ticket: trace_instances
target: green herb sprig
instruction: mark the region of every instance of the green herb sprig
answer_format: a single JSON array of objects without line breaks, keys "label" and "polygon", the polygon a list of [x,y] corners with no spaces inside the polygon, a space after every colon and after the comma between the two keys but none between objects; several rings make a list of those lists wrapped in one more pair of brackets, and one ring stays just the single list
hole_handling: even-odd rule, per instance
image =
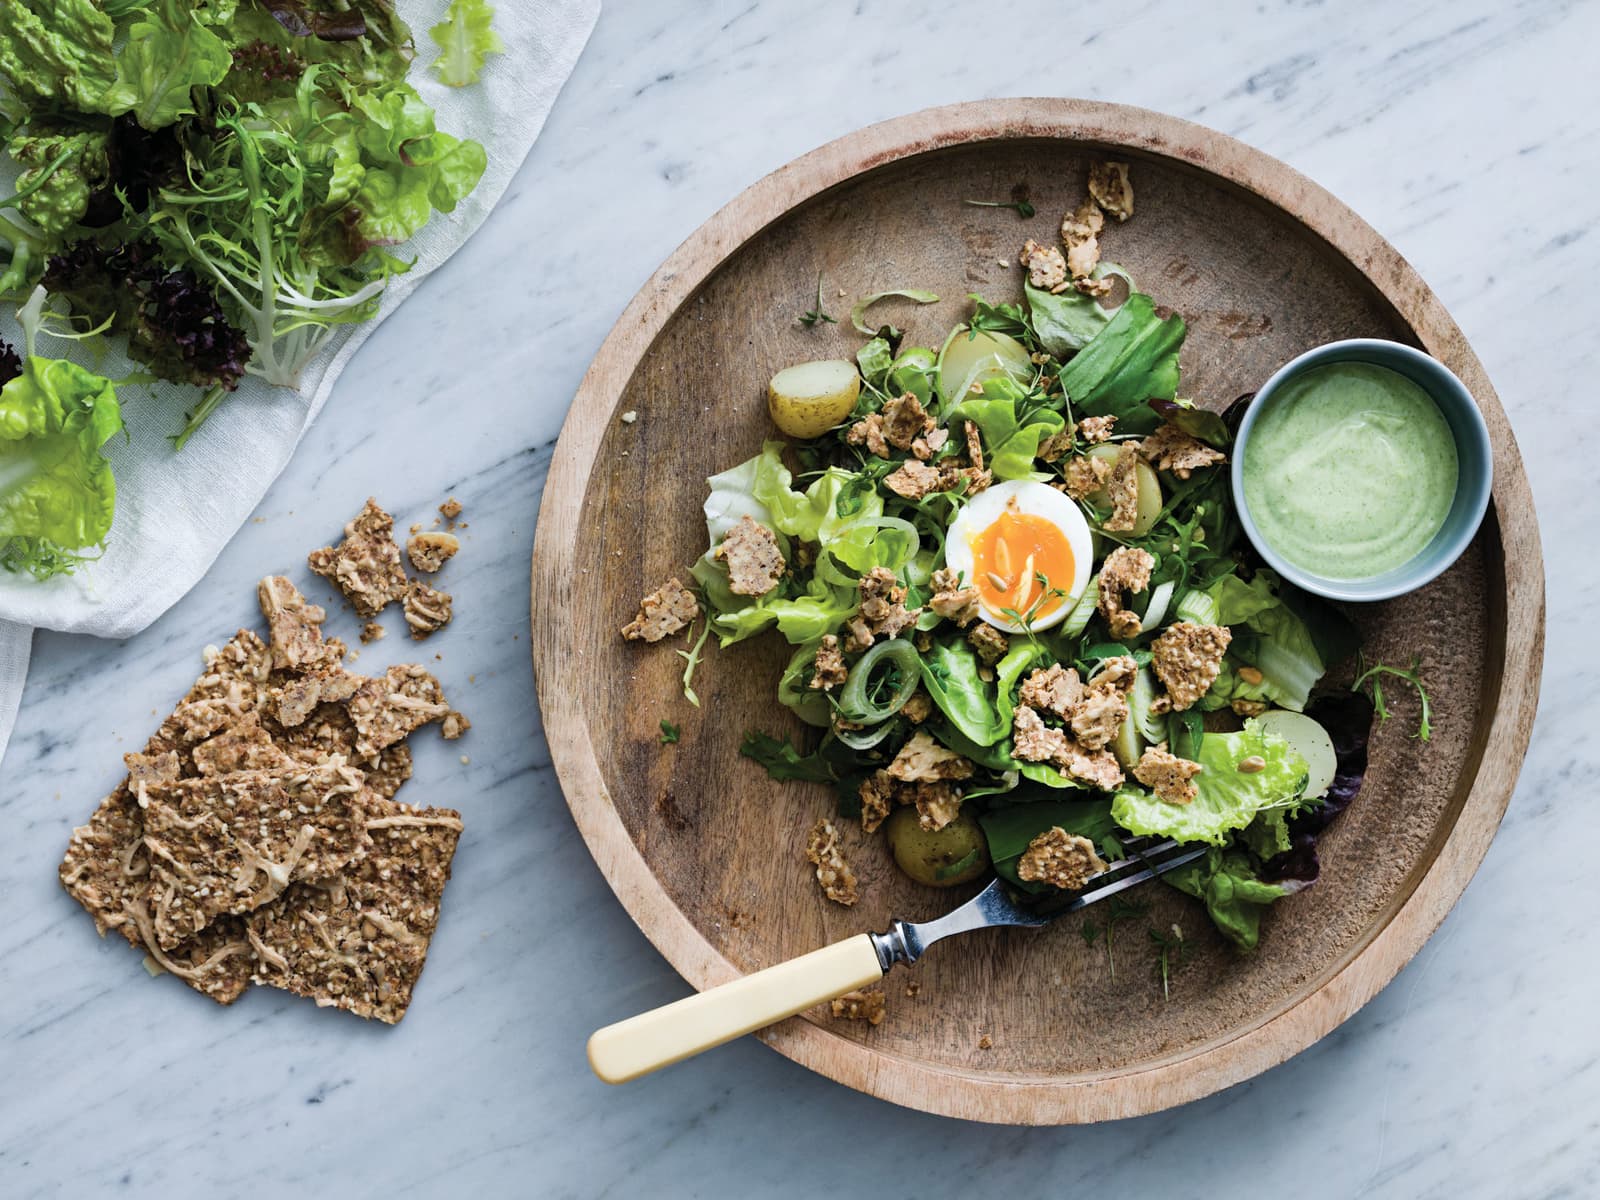
[{"label": "green herb sprig", "polygon": [[1431,737],[1431,701],[1420,674],[1420,660],[1414,655],[1407,669],[1379,663],[1361,670],[1351,687],[1351,691],[1360,692],[1364,685],[1369,687],[1376,715],[1381,723],[1387,721],[1391,715],[1383,692],[1382,677],[1388,675],[1409,684],[1416,690],[1419,699],[1420,709],[1417,731],[1411,736],[1427,742]]},{"label": "green herb sprig", "polygon": [[809,329],[820,323],[838,324],[836,318],[826,313],[823,308],[823,277],[820,271],[817,278],[816,302],[814,308],[803,313],[798,319],[799,323]]}]

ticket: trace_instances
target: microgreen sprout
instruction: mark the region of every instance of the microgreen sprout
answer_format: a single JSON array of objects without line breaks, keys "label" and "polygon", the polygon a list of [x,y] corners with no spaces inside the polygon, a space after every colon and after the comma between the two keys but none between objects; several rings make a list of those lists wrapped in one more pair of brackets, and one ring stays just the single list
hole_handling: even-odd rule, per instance
[{"label": "microgreen sprout", "polygon": [[1352,691],[1360,692],[1364,685],[1369,686],[1375,711],[1380,723],[1388,720],[1391,714],[1387,706],[1382,686],[1382,676],[1388,675],[1399,679],[1415,688],[1419,699],[1420,709],[1418,724],[1414,737],[1426,741],[1431,739],[1431,702],[1420,675],[1420,660],[1414,656],[1406,669],[1379,663],[1361,670],[1351,687]]}]

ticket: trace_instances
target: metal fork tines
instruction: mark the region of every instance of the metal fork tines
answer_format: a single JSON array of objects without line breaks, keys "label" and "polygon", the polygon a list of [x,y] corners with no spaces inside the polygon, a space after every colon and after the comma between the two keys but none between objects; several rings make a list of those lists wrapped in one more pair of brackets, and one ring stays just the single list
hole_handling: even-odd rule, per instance
[{"label": "metal fork tines", "polygon": [[885,974],[896,963],[913,964],[931,945],[949,936],[984,928],[1006,926],[1036,927],[1110,897],[1203,856],[1206,846],[1145,839],[1124,844],[1128,855],[1088,881],[1083,889],[1062,902],[1046,902],[1038,908],[1023,908],[1012,899],[1011,887],[998,877],[966,903],[940,917],[917,924],[894,920],[888,933],[870,935]]}]

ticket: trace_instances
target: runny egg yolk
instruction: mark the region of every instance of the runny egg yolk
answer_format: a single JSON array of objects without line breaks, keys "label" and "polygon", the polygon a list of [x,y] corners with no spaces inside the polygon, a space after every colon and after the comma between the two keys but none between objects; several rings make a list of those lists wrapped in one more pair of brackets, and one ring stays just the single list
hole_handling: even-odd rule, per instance
[{"label": "runny egg yolk", "polygon": [[[1075,575],[1075,558],[1068,537],[1058,526],[1042,516],[1008,509],[970,540],[976,578],[970,583],[978,588],[981,602],[992,612],[999,614],[1008,608],[1033,620],[1058,609],[1067,599],[1061,593],[1070,588]],[[1048,584],[1039,582],[1042,575]]]}]

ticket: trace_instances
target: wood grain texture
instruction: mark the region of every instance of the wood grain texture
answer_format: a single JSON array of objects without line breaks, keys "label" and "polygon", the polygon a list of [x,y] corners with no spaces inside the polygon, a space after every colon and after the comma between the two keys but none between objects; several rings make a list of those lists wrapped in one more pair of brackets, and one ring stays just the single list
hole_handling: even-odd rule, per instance
[{"label": "wood grain texture", "polygon": [[[1380,335],[1418,344],[1455,370],[1481,404],[1495,449],[1494,504],[1474,545],[1453,569],[1419,594],[1355,611],[1374,654],[1391,661],[1421,654],[1436,701],[1434,740],[1417,743],[1403,718],[1378,729],[1366,789],[1326,837],[1320,884],[1274,907],[1256,957],[1235,958],[1189,900],[1148,888],[1149,917],[1126,925],[1114,975],[1103,948],[1086,949],[1072,917],[1045,931],[987,935],[942,947],[916,968],[921,993],[905,997],[901,972],[889,980],[890,1019],[875,1030],[808,1014],[762,1035],[783,1054],[839,1081],[901,1104],[972,1119],[1027,1124],[1083,1122],[1148,1112],[1199,1097],[1264,1070],[1322,1037],[1385,985],[1436,928],[1481,861],[1508,800],[1533,722],[1543,642],[1543,579],[1535,515],[1513,436],[1480,364],[1434,296],[1393,248],[1335,199],[1282,164],[1216,132],[1138,109],[1076,101],[1007,99],[937,109],[871,127],[817,150],[754,185],[689,238],[629,305],[586,375],[562,433],[544,494],[533,563],[533,650],[546,733],[575,820],[604,874],[642,930],[694,987],[705,988],[897,917],[927,918],[961,897],[911,885],[858,829],[850,831],[864,898],[850,911],[822,901],[800,852],[806,828],[832,804],[824,790],[775,784],[736,750],[744,728],[799,732],[772,692],[788,648],[770,638],[712,655],[696,680],[702,709],[679,699],[680,660],[666,645],[645,649],[616,636],[642,594],[704,550],[703,478],[753,454],[769,430],[761,395],[771,371],[798,360],[851,354],[860,341],[846,330],[797,326],[822,270],[828,307],[841,319],[855,295],[896,286],[930,287],[946,299],[928,308],[886,309],[916,343],[936,341],[964,312],[966,291],[1009,300],[1021,290],[1013,258],[1024,236],[1052,239],[1059,214],[1080,198],[1088,162],[1110,151],[1133,162],[1138,214],[1102,237],[1105,253],[1190,323],[1182,360],[1186,393],[1220,406],[1302,350],[1333,338]],[[1191,949],[1164,1003],[1143,931],[1180,921]],[[1030,184],[1038,218],[961,205],[964,198],[1003,198],[1019,180]],[[665,715],[683,726],[680,743],[661,747],[656,723]]]}]

